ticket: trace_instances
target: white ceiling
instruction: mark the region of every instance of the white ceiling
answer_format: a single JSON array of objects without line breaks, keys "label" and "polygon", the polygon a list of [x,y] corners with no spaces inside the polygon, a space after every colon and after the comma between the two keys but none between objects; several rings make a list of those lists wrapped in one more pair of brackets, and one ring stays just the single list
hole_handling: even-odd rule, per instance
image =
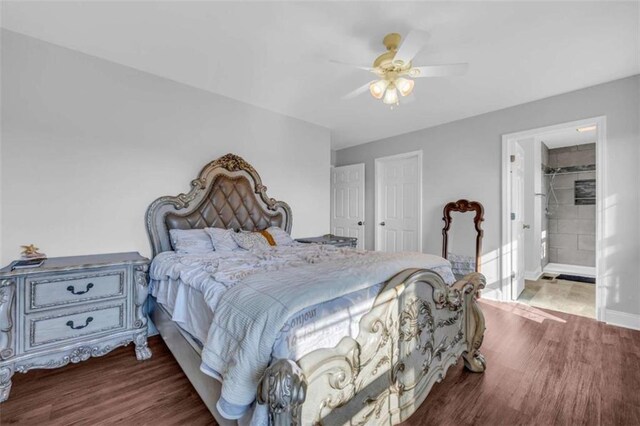
[{"label": "white ceiling", "polygon": [[[1,26],[14,31],[330,128],[333,148],[340,148],[428,127],[640,73],[638,30],[638,2],[603,2],[287,2],[4,2]],[[417,80],[414,101],[392,110],[367,94],[348,101],[340,97],[372,79],[367,72],[330,63],[330,59],[367,65],[384,49],[379,41],[388,32],[406,33],[412,28],[430,31],[431,41],[413,62],[417,65],[468,62],[471,68],[466,76]]]},{"label": "white ceiling", "polygon": [[584,132],[578,132],[577,129],[565,129],[543,137],[541,138],[543,143],[550,149],[586,144],[595,143],[597,140],[597,130],[592,130]]}]

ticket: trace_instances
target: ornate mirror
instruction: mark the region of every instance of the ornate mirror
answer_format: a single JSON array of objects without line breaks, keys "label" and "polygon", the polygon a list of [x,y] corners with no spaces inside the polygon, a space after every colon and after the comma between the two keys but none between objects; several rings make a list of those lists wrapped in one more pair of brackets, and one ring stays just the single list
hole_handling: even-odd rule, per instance
[{"label": "ornate mirror", "polygon": [[480,272],[480,265],[483,231],[480,224],[484,219],[484,210],[482,204],[476,201],[462,199],[457,201],[446,204],[443,211],[443,219],[445,223],[443,230],[443,243],[442,256],[451,262],[454,275],[458,278],[472,272]]}]

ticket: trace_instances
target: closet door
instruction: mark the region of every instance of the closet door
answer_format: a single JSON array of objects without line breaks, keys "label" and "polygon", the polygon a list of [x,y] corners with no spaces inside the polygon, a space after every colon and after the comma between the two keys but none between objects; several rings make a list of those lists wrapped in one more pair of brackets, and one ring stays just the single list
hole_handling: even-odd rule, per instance
[{"label": "closet door", "polygon": [[376,242],[375,246],[377,250],[389,252],[410,251],[422,251],[422,236],[421,232],[422,216],[421,212],[422,206],[421,196],[422,152],[418,151],[410,153],[376,159],[375,179],[376,183]]},{"label": "closet door", "polygon": [[364,235],[364,202],[365,180],[364,182],[365,165],[364,163],[332,168],[331,177],[331,233],[338,236],[351,237],[357,237],[357,248],[364,249],[365,238]]}]

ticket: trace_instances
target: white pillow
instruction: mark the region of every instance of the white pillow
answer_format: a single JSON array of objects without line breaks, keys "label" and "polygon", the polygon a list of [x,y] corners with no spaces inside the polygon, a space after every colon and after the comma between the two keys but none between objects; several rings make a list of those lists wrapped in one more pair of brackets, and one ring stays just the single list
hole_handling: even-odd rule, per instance
[{"label": "white pillow", "polygon": [[291,237],[286,231],[281,228],[276,226],[272,226],[267,229],[267,231],[273,238],[277,246],[283,246],[290,245],[294,243],[294,241]]},{"label": "white pillow", "polygon": [[172,246],[176,252],[183,254],[199,254],[213,252],[214,250],[211,239],[204,229],[183,230],[179,229],[171,229],[169,232]]},{"label": "white pillow", "polygon": [[270,246],[266,238],[259,232],[242,231],[237,233],[233,233],[232,236],[238,246],[246,250],[257,248],[269,248]]},{"label": "white pillow", "polygon": [[224,252],[227,251],[232,251],[239,248],[232,236],[235,232],[231,229],[213,228],[205,228],[206,232],[210,238],[210,241],[216,251]]}]

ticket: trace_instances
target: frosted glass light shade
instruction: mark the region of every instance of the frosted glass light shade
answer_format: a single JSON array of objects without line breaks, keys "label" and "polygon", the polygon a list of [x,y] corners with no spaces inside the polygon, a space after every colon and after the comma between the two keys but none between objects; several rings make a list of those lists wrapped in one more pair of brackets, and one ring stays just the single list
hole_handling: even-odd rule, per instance
[{"label": "frosted glass light shade", "polygon": [[394,85],[390,85],[387,89],[384,96],[383,101],[383,103],[390,105],[398,104],[398,92],[395,86]]},{"label": "frosted glass light shade", "polygon": [[414,87],[415,82],[412,80],[404,78],[398,78],[394,83],[398,90],[402,96],[406,96],[410,94],[412,91]]},{"label": "frosted glass light shade", "polygon": [[383,96],[389,84],[389,80],[379,80],[369,85],[371,95],[375,98],[380,100]]}]

